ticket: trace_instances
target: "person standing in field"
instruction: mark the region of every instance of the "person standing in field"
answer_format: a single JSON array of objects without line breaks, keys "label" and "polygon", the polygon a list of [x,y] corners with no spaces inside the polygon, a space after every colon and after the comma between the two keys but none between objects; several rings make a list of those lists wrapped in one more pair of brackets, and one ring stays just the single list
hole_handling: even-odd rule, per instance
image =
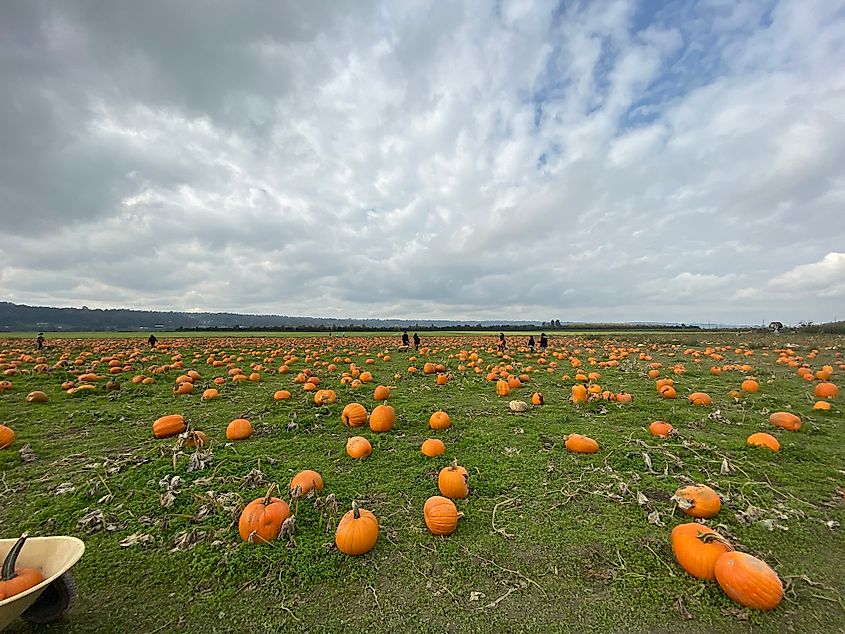
[{"label": "person standing in field", "polygon": [[37,348],[38,350],[42,350],[45,342],[45,338],[43,333],[39,333],[36,339]]},{"label": "person standing in field", "polygon": [[409,347],[409,336],[407,332],[408,331],[404,331],[402,335],[402,346],[406,348]]},{"label": "person standing in field", "polygon": [[548,345],[548,339],[545,333],[541,333],[539,344],[541,353],[545,353],[546,349]]},{"label": "person standing in field", "polygon": [[504,334],[500,332],[498,341],[497,345],[499,352],[503,352],[506,348],[506,340]]},{"label": "person standing in field", "polygon": [[416,332],[413,336],[413,341],[415,349],[419,350],[420,342],[420,338]]},{"label": "person standing in field", "polygon": [[535,343],[536,343],[532,334],[529,338],[527,344],[530,352],[533,353],[535,352]]},{"label": "person standing in field", "polygon": [[148,343],[150,347],[155,347],[157,342],[157,339],[154,334],[150,334],[150,335],[148,339]]}]

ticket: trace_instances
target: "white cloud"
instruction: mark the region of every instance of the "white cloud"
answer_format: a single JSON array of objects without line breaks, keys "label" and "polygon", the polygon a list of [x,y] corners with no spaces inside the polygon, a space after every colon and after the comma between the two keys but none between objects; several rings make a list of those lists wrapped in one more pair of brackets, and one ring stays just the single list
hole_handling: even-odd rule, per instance
[{"label": "white cloud", "polygon": [[0,135],[8,149],[0,157],[0,220],[7,238],[0,246],[0,298],[26,303],[358,316],[757,322],[765,315],[787,321],[828,319],[842,297],[845,187],[845,86],[843,1],[669,3],[654,15],[634,0],[609,3],[579,3],[509,2],[500,6],[453,3],[353,3],[342,8],[282,2],[248,15],[224,5],[209,6],[200,18],[174,4],[163,16],[141,4],[117,5],[96,13],[71,3],[40,9],[34,3],[0,5],[0,78],[10,98],[0,102]]}]

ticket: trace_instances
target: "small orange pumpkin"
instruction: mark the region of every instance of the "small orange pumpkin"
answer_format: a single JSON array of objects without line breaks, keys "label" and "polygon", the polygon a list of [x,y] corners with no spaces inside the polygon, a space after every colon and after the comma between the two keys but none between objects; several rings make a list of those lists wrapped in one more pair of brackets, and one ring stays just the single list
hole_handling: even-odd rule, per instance
[{"label": "small orange pumpkin", "polygon": [[383,401],[387,400],[390,396],[391,391],[387,386],[379,385],[374,391],[374,400],[379,401]]},{"label": "small orange pumpkin", "polygon": [[421,452],[428,457],[434,457],[441,455],[445,452],[445,445],[440,439],[432,438],[424,441],[421,447]]},{"label": "small orange pumpkin", "polygon": [[666,438],[675,430],[672,425],[663,421],[653,421],[649,427],[649,432],[654,436]]},{"label": "small orange pumpkin", "polygon": [[691,404],[698,406],[708,406],[712,405],[712,399],[709,394],[702,392],[695,392],[689,395],[688,399]]},{"label": "small orange pumpkin", "polygon": [[12,445],[16,439],[16,435],[14,431],[10,427],[0,424],[0,449],[3,449]]}]

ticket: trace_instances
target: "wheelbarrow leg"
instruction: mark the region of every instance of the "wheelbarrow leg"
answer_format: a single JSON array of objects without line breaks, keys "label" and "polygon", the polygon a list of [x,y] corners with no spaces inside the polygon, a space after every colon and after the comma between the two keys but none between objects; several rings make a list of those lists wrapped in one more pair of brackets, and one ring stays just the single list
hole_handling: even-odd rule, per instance
[{"label": "wheelbarrow leg", "polygon": [[65,572],[48,585],[41,595],[26,611],[21,614],[21,618],[28,622],[36,624],[45,624],[59,620],[66,615],[77,593],[75,584],[69,572]]}]

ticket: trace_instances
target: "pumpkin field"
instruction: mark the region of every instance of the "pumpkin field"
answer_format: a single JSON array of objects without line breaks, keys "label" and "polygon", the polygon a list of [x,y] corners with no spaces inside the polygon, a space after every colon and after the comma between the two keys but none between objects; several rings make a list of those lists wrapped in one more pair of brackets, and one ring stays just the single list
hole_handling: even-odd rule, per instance
[{"label": "pumpkin field", "polygon": [[162,337],[153,349],[142,338],[52,337],[40,352],[31,339],[0,338],[0,537],[72,535],[85,541],[86,553],[71,571],[79,593],[63,622],[37,628],[17,619],[7,632],[335,632],[355,630],[417,632],[845,632],[845,361],[843,336],[728,332],[632,333],[553,335],[544,354],[524,347],[527,335],[511,334],[502,353],[491,333],[424,335],[420,350],[400,348],[399,336]]}]

